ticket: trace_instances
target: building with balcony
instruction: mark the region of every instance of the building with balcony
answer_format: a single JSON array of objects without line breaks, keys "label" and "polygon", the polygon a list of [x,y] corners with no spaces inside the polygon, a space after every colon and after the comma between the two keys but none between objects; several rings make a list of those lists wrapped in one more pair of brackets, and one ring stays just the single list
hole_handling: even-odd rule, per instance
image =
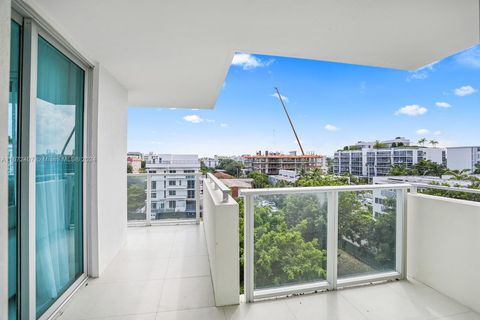
[{"label": "building with balcony", "polygon": [[327,162],[325,156],[313,154],[297,155],[295,151],[293,151],[288,154],[283,154],[276,152],[270,152],[266,151],[262,154],[261,150],[255,155],[243,156],[244,160],[245,170],[248,172],[260,172],[269,175],[278,175],[281,170],[295,171],[299,172],[304,169],[318,169],[327,172]]},{"label": "building with balcony", "polygon": [[140,173],[141,168],[143,159],[143,154],[139,152],[128,152],[127,155],[127,164],[132,166],[132,173]]},{"label": "building with balcony", "polygon": [[[225,186],[210,175],[203,180],[202,219],[186,217],[180,221],[152,221],[152,177],[166,172],[126,176],[128,106],[172,108],[213,108],[236,50],[274,55],[413,70],[480,43],[478,0],[371,1],[367,5],[358,0],[333,1],[269,2],[191,1],[1,0],[0,9],[0,319],[18,320],[143,319],[391,319],[479,319],[479,203],[414,193],[410,185],[355,186],[240,190],[245,202],[244,246],[240,249],[240,209]],[[363,225],[342,220],[365,215],[373,188],[392,190],[388,213],[375,220],[361,219],[368,228],[352,231],[343,227]],[[278,237],[270,227],[278,224],[256,224],[256,217],[277,219],[289,237]],[[244,294],[240,292],[240,252],[244,251],[244,265]],[[161,163],[150,161],[154,172]],[[353,201],[354,206],[344,206],[344,201]]]},{"label": "building with balcony", "polygon": [[197,209],[198,197],[197,190],[198,184],[197,179],[200,169],[200,162],[197,155],[165,154],[157,154],[149,153],[145,157],[147,173],[151,174],[149,181],[151,197],[150,203],[152,219],[164,219],[170,217],[175,217],[177,218],[183,214],[187,217],[195,217]]},{"label": "building with balcony", "polygon": [[393,165],[400,164],[410,168],[415,164],[423,160],[429,160],[443,165],[445,161],[445,150],[441,148],[436,148],[416,147],[410,146],[409,140],[402,138],[395,138],[397,139],[382,141],[380,143],[381,147],[374,148],[375,142],[360,142],[353,146],[348,147],[348,150],[339,150],[334,155],[333,169],[335,174],[340,174],[348,173],[357,176],[369,177],[378,176],[386,176]]},{"label": "building with balcony", "polygon": [[449,169],[454,170],[467,170],[471,173],[475,171],[476,167],[475,167],[480,161],[480,146],[468,146],[463,147],[447,147],[447,164]]}]

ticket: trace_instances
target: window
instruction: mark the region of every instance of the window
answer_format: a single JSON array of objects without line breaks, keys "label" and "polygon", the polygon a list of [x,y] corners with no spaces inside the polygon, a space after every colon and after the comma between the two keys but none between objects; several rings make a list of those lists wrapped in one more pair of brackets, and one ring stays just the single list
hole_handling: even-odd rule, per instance
[{"label": "window", "polygon": [[151,181],[151,189],[155,190],[157,188],[156,185],[156,181]]},{"label": "window", "polygon": [[190,199],[196,198],[195,197],[195,191],[193,190],[187,190],[187,198]]},{"label": "window", "polygon": [[176,173],[176,170],[170,170],[169,173]]},{"label": "window", "polygon": [[171,209],[175,209],[176,207],[176,201],[169,201],[169,208]]},{"label": "window", "polygon": [[156,198],[157,196],[157,194],[155,193],[151,193],[151,198]]},{"label": "window", "polygon": [[158,209],[157,208],[157,203],[153,202],[152,205],[152,210]]},{"label": "window", "polygon": [[184,173],[193,173],[196,171],[194,170],[184,170]]},{"label": "window", "polygon": [[187,180],[187,189],[194,189],[195,187],[195,181],[193,180]]},{"label": "window", "polygon": [[176,196],[176,190],[169,190],[169,196]]},{"label": "window", "polygon": [[176,185],[176,181],[174,180],[170,180],[169,182],[169,186],[175,186]]},{"label": "window", "polygon": [[163,203],[160,203],[160,208],[163,209],[165,208],[165,203],[161,202]]},{"label": "window", "polygon": [[84,273],[83,222],[83,125],[85,72],[39,35],[38,40],[37,75],[37,98],[35,103],[36,119],[36,257],[36,308],[37,316],[41,315]]}]

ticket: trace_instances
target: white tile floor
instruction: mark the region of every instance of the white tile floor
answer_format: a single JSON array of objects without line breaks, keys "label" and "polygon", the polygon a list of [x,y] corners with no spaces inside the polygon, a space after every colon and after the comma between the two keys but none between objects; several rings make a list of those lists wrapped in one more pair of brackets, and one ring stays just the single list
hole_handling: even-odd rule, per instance
[{"label": "white tile floor", "polygon": [[99,279],[91,279],[78,292],[64,308],[58,316],[58,320],[103,319],[134,320],[228,320],[233,319],[284,320],[360,320],[364,319],[399,320],[407,319],[480,320],[480,316],[464,306],[419,283],[408,281],[380,284],[372,286],[345,289],[334,292],[322,293],[253,303],[221,308],[215,308],[204,233],[202,225],[185,225],[141,228],[128,228],[128,240],[126,245]]}]

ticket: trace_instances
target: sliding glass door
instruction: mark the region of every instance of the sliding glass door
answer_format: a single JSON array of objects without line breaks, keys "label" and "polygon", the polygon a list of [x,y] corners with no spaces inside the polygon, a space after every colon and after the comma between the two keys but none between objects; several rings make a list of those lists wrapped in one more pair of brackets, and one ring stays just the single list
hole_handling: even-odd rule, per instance
[{"label": "sliding glass door", "polygon": [[17,273],[18,261],[17,257],[18,229],[18,198],[17,194],[18,186],[18,172],[17,168],[18,146],[18,126],[19,104],[20,78],[20,61],[21,39],[21,26],[13,20],[11,23],[11,44],[10,67],[10,81],[8,115],[8,282],[9,320],[13,320],[17,318],[17,295],[18,291],[17,284]]},{"label": "sliding glass door", "polygon": [[37,317],[41,315],[84,273],[83,186],[83,123],[85,71],[64,55],[45,39],[38,36],[37,81],[37,96],[35,108],[36,140],[35,210],[36,214],[36,301]]}]

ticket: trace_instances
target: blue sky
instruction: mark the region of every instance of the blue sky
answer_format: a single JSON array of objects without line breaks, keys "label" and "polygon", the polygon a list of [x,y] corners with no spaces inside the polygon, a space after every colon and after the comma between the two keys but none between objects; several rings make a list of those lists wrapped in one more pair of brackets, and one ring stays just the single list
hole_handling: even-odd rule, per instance
[{"label": "blue sky", "polygon": [[276,86],[286,98],[288,108],[305,150],[330,155],[337,149],[360,140],[380,140],[403,136],[415,141],[422,137],[437,140],[441,146],[480,145],[480,45],[422,68],[415,72],[338,63],[259,55],[237,54],[227,75],[223,89],[213,110],[205,110],[129,107],[128,142],[128,151],[166,153],[194,153],[202,156],[251,154],[258,150],[281,151],[299,150],[295,139],[278,99],[272,95]]}]

